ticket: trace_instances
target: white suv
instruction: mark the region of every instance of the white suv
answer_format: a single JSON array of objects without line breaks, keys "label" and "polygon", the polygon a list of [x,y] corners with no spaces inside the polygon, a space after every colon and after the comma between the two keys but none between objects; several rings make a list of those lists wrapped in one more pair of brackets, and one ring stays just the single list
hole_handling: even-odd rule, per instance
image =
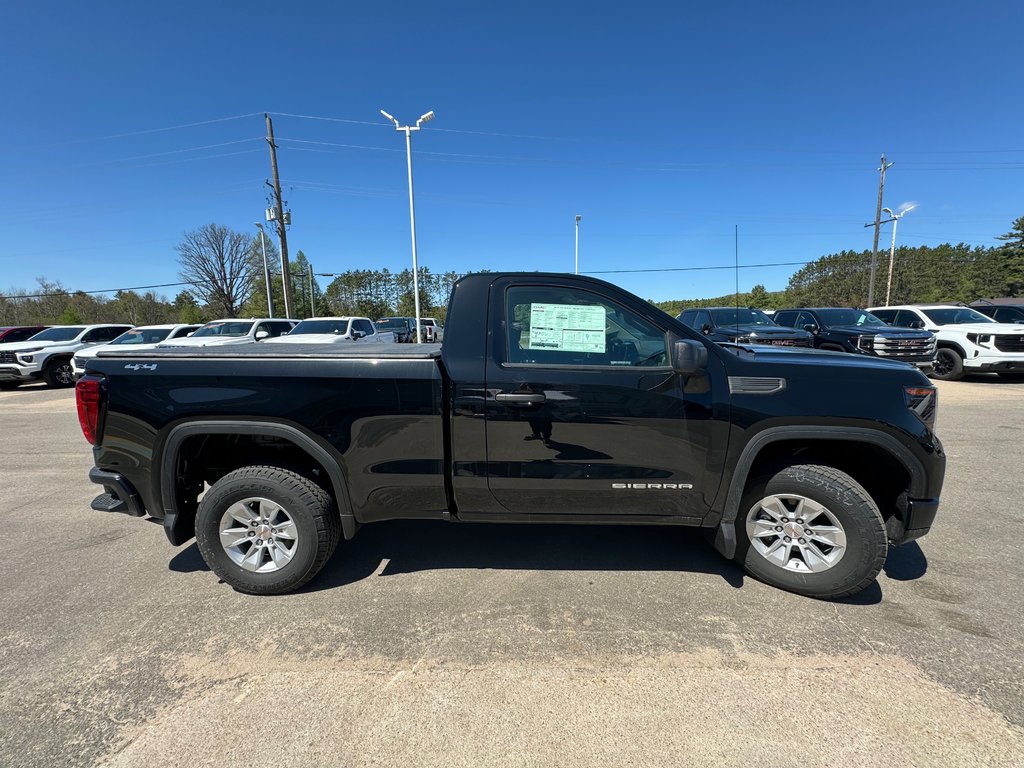
[{"label": "white suv", "polygon": [[130,325],[102,325],[57,326],[49,328],[38,333],[26,341],[4,344],[0,344],[0,388],[11,388],[23,383],[42,379],[51,387],[64,387],[73,385],[75,381],[72,360],[74,354],[85,348],[108,343],[130,329]]},{"label": "white suv", "polygon": [[158,347],[198,347],[246,344],[258,342],[287,333],[294,327],[296,321],[284,319],[239,319],[229,318],[208,322],[186,338],[171,339],[160,343]]},{"label": "white suv", "polygon": [[199,325],[175,324],[139,326],[127,331],[119,336],[111,343],[90,347],[75,354],[72,360],[75,378],[80,378],[85,372],[86,363],[102,351],[110,349],[117,351],[133,350],[140,351],[155,348],[159,343],[164,341],[188,336],[200,327]]},{"label": "white suv", "polygon": [[935,333],[938,348],[931,377],[942,380],[959,380],[968,372],[994,372],[1003,378],[1024,381],[1024,327],[1018,324],[999,323],[969,307],[956,305],[903,305],[868,309],[873,314],[891,325],[924,328]]},{"label": "white suv", "polygon": [[305,343],[358,343],[362,344],[395,343],[395,335],[392,331],[381,332],[377,330],[373,322],[364,317],[330,317],[310,318],[302,321],[286,335],[268,339],[266,343],[284,343],[288,344]]}]

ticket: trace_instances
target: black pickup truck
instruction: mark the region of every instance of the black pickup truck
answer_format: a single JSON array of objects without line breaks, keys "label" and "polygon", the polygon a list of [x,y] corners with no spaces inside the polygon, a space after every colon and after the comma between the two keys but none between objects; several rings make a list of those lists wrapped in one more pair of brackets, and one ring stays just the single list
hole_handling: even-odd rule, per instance
[{"label": "black pickup truck", "polygon": [[850,308],[805,308],[777,310],[773,319],[781,325],[805,330],[812,334],[815,348],[835,351],[879,356],[912,364],[922,369],[926,373],[931,373],[936,353],[936,341],[933,332],[918,328],[907,328],[891,326],[865,310]]},{"label": "black pickup truck", "polygon": [[936,391],[923,374],[902,363],[761,345],[718,345],[634,295],[599,280],[569,275],[487,273],[464,277],[453,290],[444,345],[382,345],[372,348],[269,345],[100,353],[76,388],[80,423],[95,452],[90,480],[105,487],[92,508],[158,518],[174,546],[196,537],[200,552],[214,573],[243,593],[272,594],[293,590],[317,575],[342,538],[351,539],[362,524],[400,517],[454,521],[647,524],[703,527],[716,548],[766,582],[804,595],[829,598],[853,594],[873,581],[890,546],[924,536],[935,518],[946,460],[935,433]]}]

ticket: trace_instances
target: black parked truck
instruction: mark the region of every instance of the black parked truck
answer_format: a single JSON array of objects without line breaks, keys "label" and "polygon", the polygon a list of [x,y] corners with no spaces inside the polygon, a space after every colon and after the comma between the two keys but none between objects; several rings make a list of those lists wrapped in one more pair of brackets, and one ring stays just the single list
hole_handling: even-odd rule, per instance
[{"label": "black parked truck", "polygon": [[873,582],[890,547],[927,534],[936,514],[946,461],[934,430],[937,394],[924,375],[903,363],[758,345],[719,346],[636,296],[599,280],[569,275],[488,273],[466,276],[453,288],[445,345],[381,345],[372,348],[272,345],[102,353],[91,361],[77,391],[80,422],[95,451],[90,480],[105,487],[92,508],[157,518],[174,546],[196,537],[201,554],[215,574],[242,592],[273,595],[295,589],[317,575],[342,538],[350,540],[365,523],[398,518],[473,521],[677,525],[703,528],[717,550],[766,582],[808,596],[831,598],[852,594]]},{"label": "black parked truck", "polygon": [[819,349],[879,356],[912,364],[928,373],[932,370],[937,348],[934,333],[920,328],[908,328],[891,326],[866,310],[850,308],[804,308],[778,310],[774,316],[775,321],[781,325],[805,330],[812,334],[814,346]]},{"label": "black parked truck", "polygon": [[781,346],[813,347],[813,337],[809,332],[780,325],[759,309],[731,307],[708,307],[683,310],[677,317],[681,322],[712,340],[721,343],[758,344]]}]

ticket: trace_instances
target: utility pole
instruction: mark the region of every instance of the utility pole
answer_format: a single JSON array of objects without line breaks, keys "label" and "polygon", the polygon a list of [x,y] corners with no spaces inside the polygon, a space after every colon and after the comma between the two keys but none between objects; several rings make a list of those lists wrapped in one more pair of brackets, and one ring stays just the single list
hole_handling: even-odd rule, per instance
[{"label": "utility pole", "polygon": [[877,266],[878,248],[881,220],[884,187],[886,170],[894,164],[886,162],[886,158],[884,152],[881,156],[880,173],[880,178],[876,212],[876,216],[873,224],[864,225],[874,227],[873,247],[871,260],[867,303],[869,307],[873,306],[874,286]]},{"label": "utility pole", "polygon": [[575,259],[574,274],[578,274],[578,266],[579,262],[578,258],[579,252],[579,227],[582,216],[577,214],[575,217]]},{"label": "utility pole", "polygon": [[310,309],[310,317],[316,317],[315,294],[315,286],[313,268],[312,264],[308,262],[309,289],[310,291],[310,301],[309,305]]},{"label": "utility pole", "polygon": [[286,318],[291,318],[292,303],[288,252],[286,234],[286,221],[283,206],[276,151],[277,147],[274,140],[272,121],[269,114],[265,114],[267,133],[266,140],[269,146],[273,180],[273,186],[275,201],[275,223],[280,243],[284,305]]}]

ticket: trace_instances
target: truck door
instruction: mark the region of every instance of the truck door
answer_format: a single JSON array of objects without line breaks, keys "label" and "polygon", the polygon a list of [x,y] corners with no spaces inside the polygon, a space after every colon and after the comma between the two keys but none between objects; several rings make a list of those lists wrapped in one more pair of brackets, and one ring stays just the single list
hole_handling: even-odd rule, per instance
[{"label": "truck door", "polygon": [[486,433],[488,486],[496,501],[509,512],[539,514],[702,516],[717,492],[725,446],[725,430],[713,418],[713,380],[724,386],[724,376],[715,376],[717,359],[712,354],[708,371],[691,377],[678,374],[669,366],[668,347],[671,335],[655,314],[630,305],[629,297],[604,294],[600,283],[581,287],[578,281],[538,276],[536,284],[517,278],[496,281],[491,287],[489,348],[486,357]]}]

